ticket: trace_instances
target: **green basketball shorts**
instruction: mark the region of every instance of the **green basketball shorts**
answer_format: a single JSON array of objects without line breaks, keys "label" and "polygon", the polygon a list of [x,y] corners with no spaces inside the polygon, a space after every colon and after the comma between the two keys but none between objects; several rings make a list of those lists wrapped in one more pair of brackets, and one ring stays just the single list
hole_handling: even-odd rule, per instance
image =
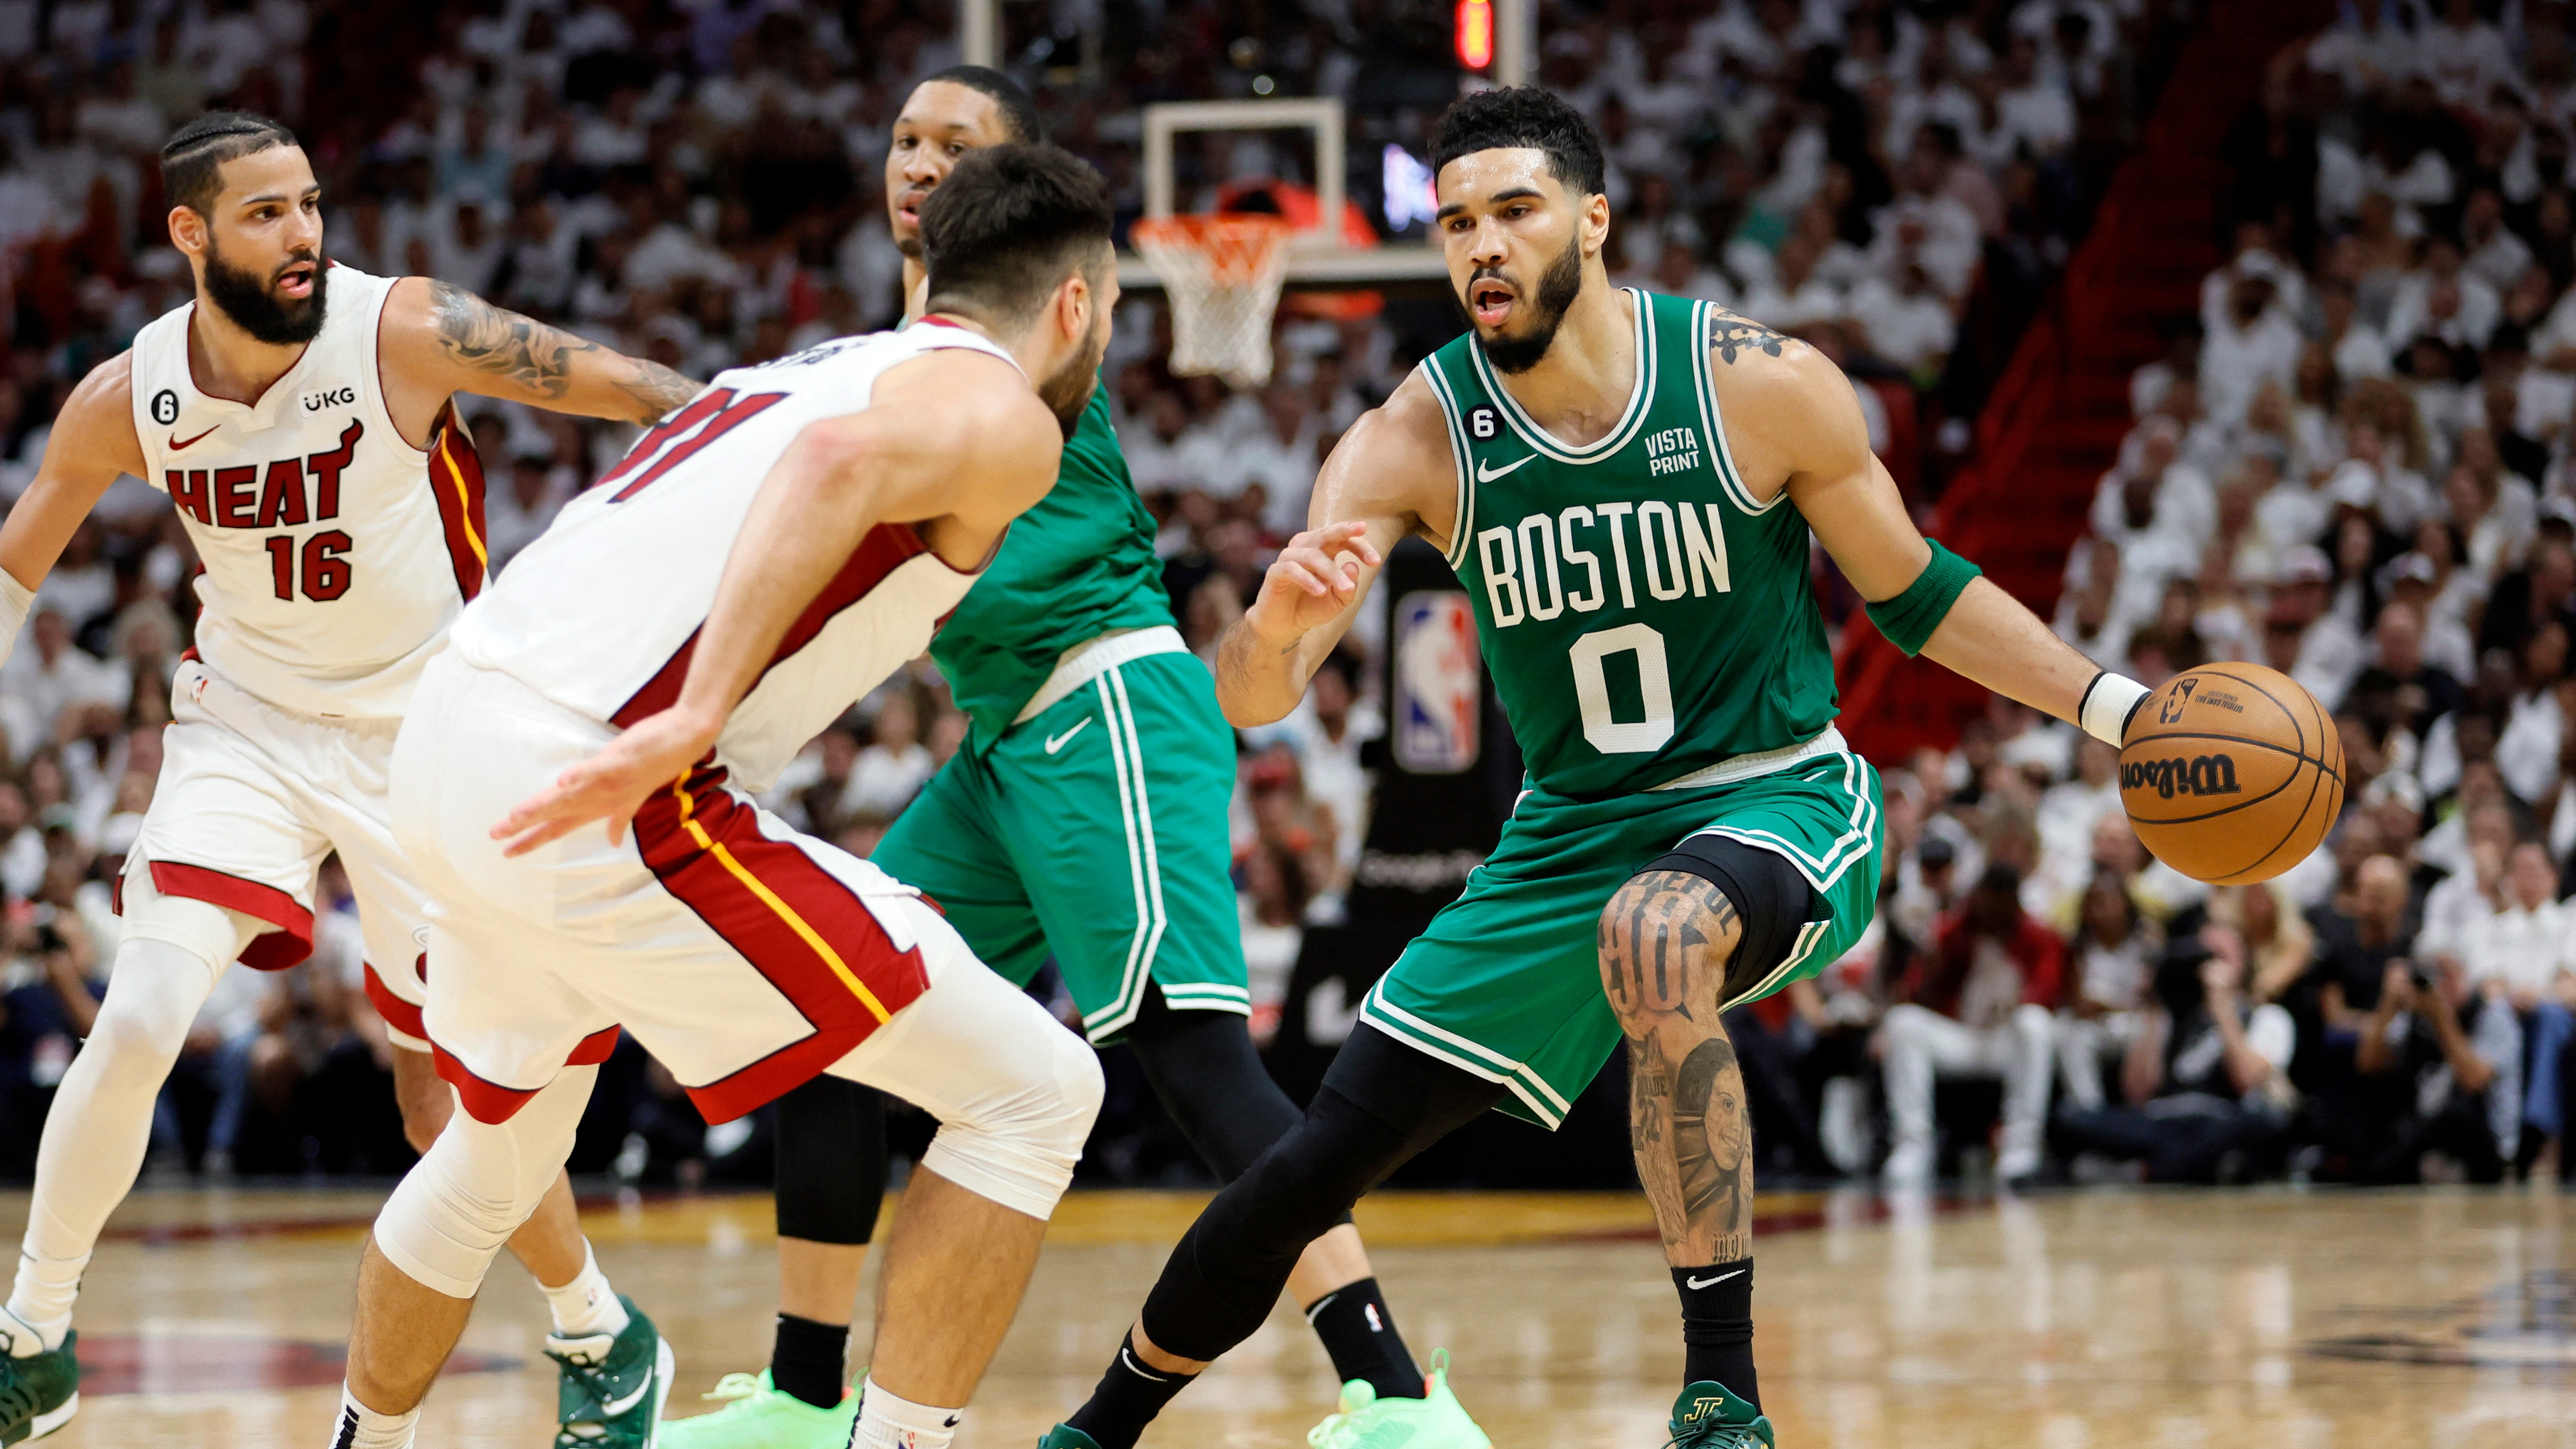
[{"label": "green basketball shorts", "polygon": [[983,752],[960,750],[897,820],[871,857],[878,866],[932,898],[980,958],[1009,980],[1026,985],[1051,954],[1082,1014],[1085,1035],[1097,1045],[1116,1041],[1134,1019],[1150,980],[1171,1007],[1250,1012],[1226,818],[1235,778],[1234,736],[1218,709],[1208,668],[1188,653],[1156,653],[1115,665],[1012,728]]},{"label": "green basketball shorts", "polygon": [[1664,789],[1587,803],[1533,789],[1521,796],[1493,854],[1366,996],[1360,1014],[1374,1026],[1473,1074],[1507,1086],[1500,1110],[1553,1129],[1604,1064],[1622,1036],[1600,982],[1596,938],[1598,916],[1626,880],[1688,836],[1713,833],[1777,852],[1790,860],[1818,893],[1817,918],[1804,923],[1780,969],[1728,1007],[1769,995],[1832,964],[1856,942],[1874,915],[1883,840],[1878,775],[1865,760],[1836,750],[1772,773],[1718,786]]}]

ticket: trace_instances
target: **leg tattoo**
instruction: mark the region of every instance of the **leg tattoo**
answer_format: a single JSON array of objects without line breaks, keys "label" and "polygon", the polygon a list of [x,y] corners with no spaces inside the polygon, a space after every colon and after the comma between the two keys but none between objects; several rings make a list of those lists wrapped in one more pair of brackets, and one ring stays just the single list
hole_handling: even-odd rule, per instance
[{"label": "leg tattoo", "polygon": [[1650,872],[1631,879],[1601,915],[1598,952],[1606,990],[1630,1048],[1632,1144],[1641,1181],[1656,1210],[1669,1259],[1675,1266],[1730,1261],[1749,1255],[1752,1209],[1749,1127],[1742,1073],[1719,1018],[1728,965],[1743,934],[1734,903],[1714,883],[1684,872]]}]

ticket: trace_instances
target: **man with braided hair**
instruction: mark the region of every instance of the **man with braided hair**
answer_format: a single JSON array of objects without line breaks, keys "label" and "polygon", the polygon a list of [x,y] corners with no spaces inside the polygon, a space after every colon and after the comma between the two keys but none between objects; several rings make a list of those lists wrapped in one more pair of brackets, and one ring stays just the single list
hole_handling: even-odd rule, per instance
[{"label": "man with braided hair", "polygon": [[[423,897],[386,827],[385,776],[394,735],[424,664],[444,646],[449,624],[487,582],[482,473],[451,399],[465,392],[581,415],[643,424],[688,401],[698,384],[422,277],[376,278],[326,261],[319,186],[303,148],[282,123],[246,112],[214,111],[177,130],[161,152],[169,237],[193,268],[195,294],[82,379],[65,404],[33,483],[0,527],[0,659],[65,544],[109,485],[130,474],[170,493],[203,566],[196,645],[178,671],[161,777],[120,885],[125,929],[96,1026],[64,1079],[43,1133],[25,1243],[0,1328],[0,1444],[52,1433],[78,1410],[71,1309],[98,1234],[142,1165],[154,1102],[199,1007],[230,962],[282,970],[310,954],[316,870],[335,851],[350,877],[367,946],[366,991],[388,1025],[407,1137],[425,1152],[454,1110],[421,1026]],[[603,1449],[644,1443],[650,1421],[606,1406],[659,1377],[664,1350],[650,1322],[610,1289],[579,1230],[568,1182],[559,1175],[510,1245],[551,1300],[566,1430]]]}]

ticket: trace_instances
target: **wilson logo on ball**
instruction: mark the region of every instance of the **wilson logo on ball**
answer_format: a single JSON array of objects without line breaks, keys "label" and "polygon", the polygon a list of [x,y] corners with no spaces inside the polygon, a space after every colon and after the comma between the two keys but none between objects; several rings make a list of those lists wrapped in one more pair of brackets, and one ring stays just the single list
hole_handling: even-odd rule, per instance
[{"label": "wilson logo on ball", "polygon": [[2224,754],[2122,763],[2121,782],[2123,790],[2155,789],[2161,799],[2170,800],[2179,794],[2201,796],[2241,794],[2233,757]]}]

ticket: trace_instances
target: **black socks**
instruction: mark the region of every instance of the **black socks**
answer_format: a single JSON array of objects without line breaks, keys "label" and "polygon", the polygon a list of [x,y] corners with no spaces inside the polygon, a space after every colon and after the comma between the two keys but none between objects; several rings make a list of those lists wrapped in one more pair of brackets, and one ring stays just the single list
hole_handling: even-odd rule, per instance
[{"label": "black socks", "polygon": [[1333,1361],[1337,1379],[1369,1381],[1380,1398],[1422,1398],[1426,1392],[1425,1381],[1396,1329],[1375,1277],[1356,1281],[1318,1300],[1305,1313]]},{"label": "black socks", "polygon": [[1671,1268],[1673,1281],[1681,1300],[1685,1351],[1685,1383],[1714,1381],[1758,1408],[1760,1403],[1752,1347],[1752,1258],[1695,1268]]},{"label": "black socks", "polygon": [[833,1408],[841,1402],[846,1386],[845,1354],[849,1332],[847,1325],[833,1325],[780,1312],[776,1320],[771,1376],[774,1388],[818,1408]]},{"label": "black socks", "polygon": [[1088,1401],[1065,1423],[1089,1436],[1103,1449],[1133,1449],[1143,1429],[1195,1375],[1165,1373],[1148,1367],[1135,1355],[1132,1330]]}]

